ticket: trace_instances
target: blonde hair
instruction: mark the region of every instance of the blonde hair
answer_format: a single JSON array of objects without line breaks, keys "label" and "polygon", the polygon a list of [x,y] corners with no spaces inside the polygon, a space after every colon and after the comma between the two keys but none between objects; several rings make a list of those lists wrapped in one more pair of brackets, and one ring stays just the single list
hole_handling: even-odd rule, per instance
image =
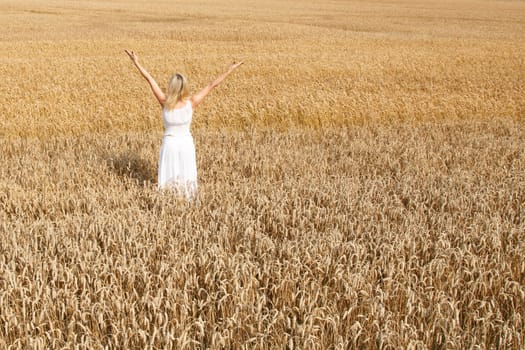
[{"label": "blonde hair", "polygon": [[181,74],[177,73],[172,76],[168,85],[167,95],[164,107],[168,110],[174,109],[177,102],[181,101],[189,96],[188,83],[186,78]]}]

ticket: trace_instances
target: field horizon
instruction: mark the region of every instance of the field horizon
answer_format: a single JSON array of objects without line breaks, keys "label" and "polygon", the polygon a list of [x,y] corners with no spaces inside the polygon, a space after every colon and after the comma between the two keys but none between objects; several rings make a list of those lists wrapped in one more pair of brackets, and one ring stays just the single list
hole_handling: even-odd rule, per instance
[{"label": "field horizon", "polygon": [[312,1],[307,5],[297,1],[246,1],[160,2],[153,6],[147,1],[131,0],[108,3],[96,1],[4,1],[0,2],[2,30],[0,45],[3,81],[0,86],[5,102],[0,107],[3,118],[2,137],[17,137],[155,130],[161,131],[160,112],[147,86],[122,50],[133,48],[164,90],[171,74],[177,71],[187,75],[193,94],[224,71],[233,60],[245,60],[246,64],[212,93],[196,114],[192,128],[244,130],[254,128],[320,128],[422,120],[511,118],[523,121],[525,68],[522,54],[525,50],[523,4],[511,1],[443,1],[341,2]]}]

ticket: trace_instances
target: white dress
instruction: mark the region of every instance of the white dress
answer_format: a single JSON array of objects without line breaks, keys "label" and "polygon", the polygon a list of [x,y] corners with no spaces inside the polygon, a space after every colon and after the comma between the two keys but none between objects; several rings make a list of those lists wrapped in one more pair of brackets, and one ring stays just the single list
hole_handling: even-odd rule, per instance
[{"label": "white dress", "polygon": [[188,99],[184,107],[171,110],[162,109],[162,116],[165,130],[160,152],[158,171],[158,189],[170,189],[181,195],[183,195],[188,199],[194,198],[197,192],[197,173],[195,147],[190,130],[190,126],[193,112],[191,103]]}]

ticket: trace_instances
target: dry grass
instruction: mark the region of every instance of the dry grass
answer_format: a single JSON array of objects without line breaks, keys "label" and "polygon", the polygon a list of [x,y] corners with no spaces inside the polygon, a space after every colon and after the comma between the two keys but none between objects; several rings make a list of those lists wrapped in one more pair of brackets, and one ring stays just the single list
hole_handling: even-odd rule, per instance
[{"label": "dry grass", "polygon": [[155,191],[155,165],[159,142],[157,134],[124,134],[119,137],[54,138],[44,142],[24,140],[0,143],[5,163],[1,178],[1,251],[0,345],[55,347],[82,345],[91,348],[108,344],[118,348],[181,348],[188,347],[245,348],[347,348],[421,347],[434,348],[524,348],[525,221],[523,213],[525,197],[525,157],[522,150],[525,134],[521,123],[475,122],[468,124],[448,123],[415,126],[363,127],[341,131],[297,131],[284,134],[196,132],[201,189],[197,205],[187,205]]},{"label": "dry grass", "polygon": [[[12,0],[0,2],[0,82],[2,126],[0,137],[0,348],[137,348],[332,349],[448,348],[525,349],[525,191],[524,62],[525,3],[514,1],[260,1],[159,2],[122,0],[113,2]],[[196,88],[204,84],[235,58],[246,58],[247,64],[214,92],[197,112],[193,129],[197,150],[200,192],[194,206],[156,191],[156,169],[162,128],[156,103],[121,49],[130,47],[142,54],[143,62],[162,83],[175,68],[188,75]]]}]

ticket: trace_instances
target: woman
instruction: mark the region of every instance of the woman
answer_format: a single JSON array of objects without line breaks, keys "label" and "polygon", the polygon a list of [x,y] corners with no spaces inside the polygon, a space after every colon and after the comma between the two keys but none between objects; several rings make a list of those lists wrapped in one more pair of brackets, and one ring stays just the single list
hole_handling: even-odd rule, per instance
[{"label": "woman", "polygon": [[160,151],[158,171],[158,189],[166,188],[174,190],[188,199],[194,199],[197,192],[197,174],[195,150],[194,144],[190,129],[193,111],[213,89],[220,84],[223,80],[244,62],[233,63],[226,72],[210,83],[194,96],[189,96],[188,82],[182,74],[176,73],[170,78],[166,95],[161,90],[155,80],[140,64],[137,56],[133,51],[125,50],[139,71],[149,84],[162,109],[162,115],[165,131]]}]

